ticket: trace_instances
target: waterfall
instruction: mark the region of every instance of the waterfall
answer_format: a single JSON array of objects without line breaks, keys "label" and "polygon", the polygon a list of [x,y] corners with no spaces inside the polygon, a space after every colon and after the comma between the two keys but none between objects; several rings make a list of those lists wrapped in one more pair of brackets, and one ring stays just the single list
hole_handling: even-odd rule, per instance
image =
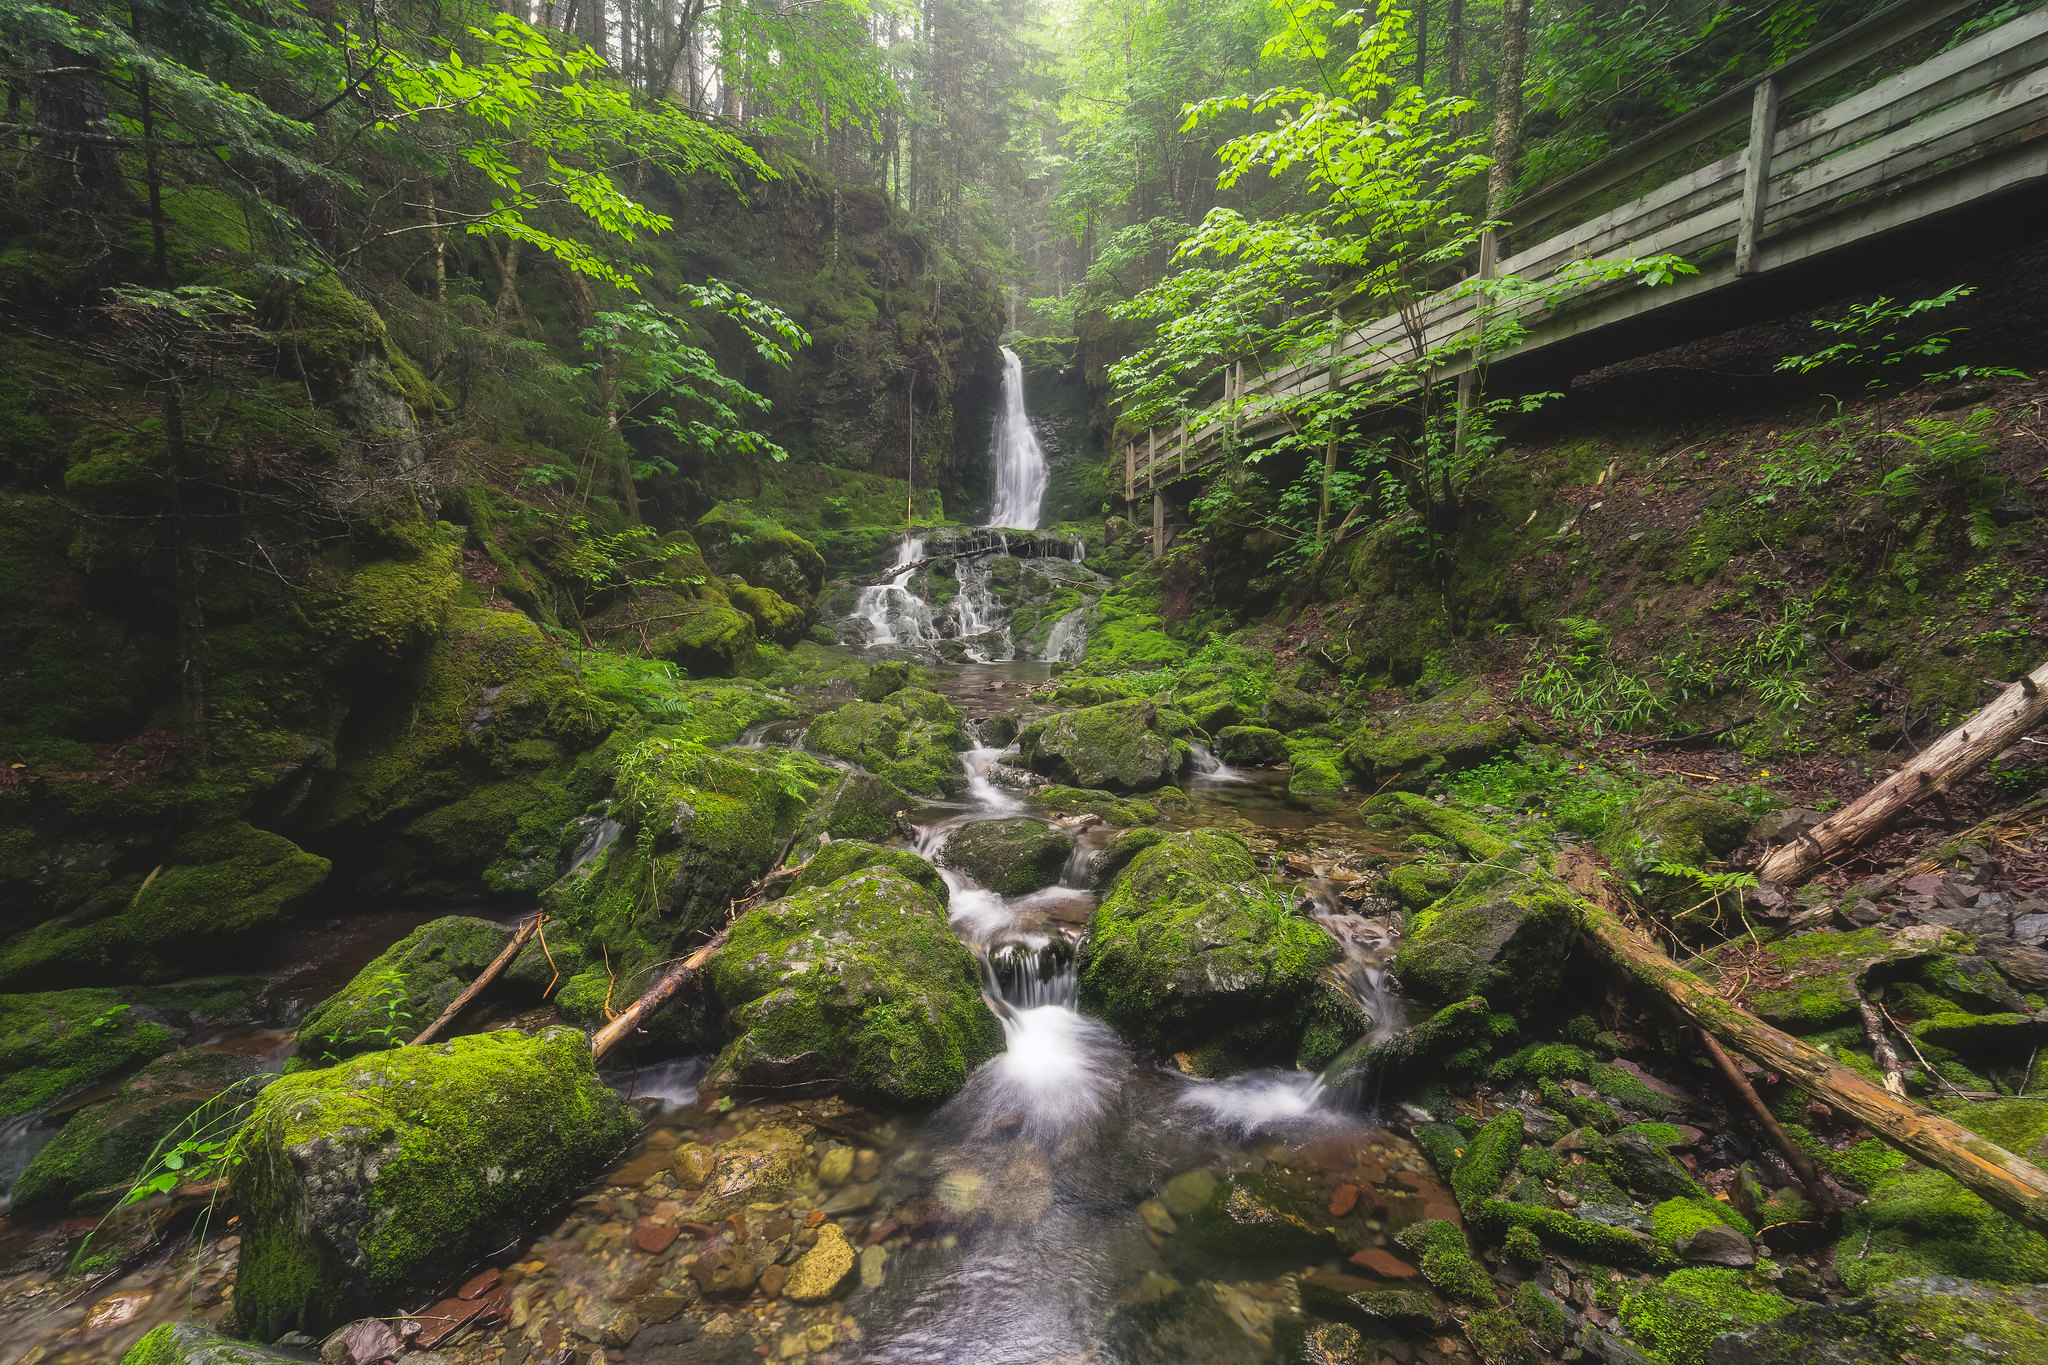
[{"label": "waterfall", "polygon": [[1002,391],[1002,410],[995,430],[992,451],[996,490],[990,525],[1022,529],[1037,529],[1049,477],[1046,460],[1024,407],[1024,381],[1020,356],[1005,346]]},{"label": "waterfall", "polygon": [[1041,657],[1050,661],[1076,662],[1084,657],[1087,639],[1086,607],[1077,607],[1059,617],[1048,635]]},{"label": "waterfall", "polygon": [[853,615],[867,622],[870,628],[868,643],[877,645],[892,644],[922,645],[930,642],[929,607],[908,591],[906,585],[913,570],[909,567],[925,556],[925,543],[922,538],[906,537],[900,548],[893,567],[900,570],[886,585],[860,588]]}]

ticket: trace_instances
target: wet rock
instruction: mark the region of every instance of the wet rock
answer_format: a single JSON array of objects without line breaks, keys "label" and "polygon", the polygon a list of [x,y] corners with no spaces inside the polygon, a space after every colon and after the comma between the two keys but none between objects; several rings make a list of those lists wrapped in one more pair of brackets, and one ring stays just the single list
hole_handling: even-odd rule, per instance
[{"label": "wet rock", "polygon": [[1228,726],[1216,733],[1215,753],[1227,764],[1244,767],[1268,767],[1289,761],[1285,736],[1278,730],[1255,726]]},{"label": "wet rock", "polygon": [[858,1258],[859,1277],[861,1288],[874,1289],[882,1287],[886,1282],[886,1264],[890,1254],[884,1246],[870,1245],[861,1251]]},{"label": "wet rock", "polygon": [[955,795],[966,789],[966,777],[954,755],[967,744],[959,712],[936,693],[913,687],[899,690],[882,702],[853,701],[814,720],[804,735],[805,747],[860,765],[909,793],[924,795]]},{"label": "wet rock", "polygon": [[1560,881],[1540,874],[1486,871],[1467,878],[1455,890],[1411,919],[1406,939],[1395,961],[1402,983],[1424,996],[1447,1002],[1480,995],[1498,1008],[1515,1010],[1542,1001],[1555,992],[1578,935],[1580,912],[1578,898]]},{"label": "wet rock", "polygon": [[1080,1000],[1121,1032],[1163,1053],[1197,1052],[1196,1064],[1209,1074],[1223,1074],[1262,1059],[1293,1060],[1313,1022],[1321,971],[1341,954],[1336,942],[1310,919],[1294,915],[1267,893],[1245,844],[1231,836],[1209,830],[1172,835],[1136,858],[1097,908],[1080,959]]},{"label": "wet rock", "polygon": [[1038,820],[1019,818],[974,822],[961,827],[950,836],[940,854],[941,862],[968,874],[989,889],[1003,895],[1022,895],[1056,884],[1074,847],[1073,837]]},{"label": "wet rock", "polygon": [[1174,1176],[1165,1183],[1161,1195],[1161,1201],[1170,1213],[1184,1216],[1192,1214],[1207,1205],[1215,1193],[1218,1183],[1217,1177],[1207,1170],[1196,1170]]},{"label": "wet rock", "polygon": [[1143,792],[1182,782],[1192,766],[1192,750],[1185,737],[1193,733],[1193,723],[1176,712],[1164,710],[1147,700],[1131,700],[1090,707],[1028,724],[1018,737],[1019,752],[1031,770],[1071,786],[1125,792]]},{"label": "wet rock", "polygon": [[714,1149],[694,1143],[677,1147],[670,1167],[685,1189],[700,1189],[715,1167],[717,1155]]},{"label": "wet rock", "polygon": [[554,1028],[532,1037],[508,1031],[384,1053],[284,1078],[265,1091],[245,1131],[250,1159],[233,1167],[232,1190],[245,1224],[234,1303],[241,1327],[271,1339],[291,1329],[326,1331],[358,1304],[374,1304],[450,1275],[520,1235],[528,1219],[604,1167],[633,1132],[631,1112],[595,1077],[586,1036],[574,1029]]},{"label": "wet rock", "polygon": [[1323,1196],[1304,1179],[1268,1171],[1239,1173],[1217,1183],[1207,1202],[1178,1219],[1179,1229],[1166,1248],[1175,1263],[1198,1272],[1275,1270],[1312,1263],[1350,1251],[1338,1234],[1330,1231]]},{"label": "wet rock", "polygon": [[167,1323],[153,1329],[142,1337],[123,1358],[122,1365],[302,1365],[298,1356],[228,1337],[211,1329],[187,1323]]},{"label": "wet rock", "polygon": [[1150,801],[1132,798],[1121,798],[1109,792],[1054,785],[1037,789],[1025,798],[1026,807],[1049,815],[1066,816],[1090,814],[1098,816],[1106,827],[1124,828],[1152,824],[1161,818],[1160,807]]},{"label": "wet rock", "polygon": [[1742,1268],[1754,1265],[1756,1261],[1754,1248],[1748,1238],[1724,1223],[1714,1223],[1681,1237],[1674,1242],[1673,1249],[1681,1259],[1690,1263]]},{"label": "wet rock", "polygon": [[856,872],[873,867],[895,872],[926,890],[945,908],[950,903],[950,888],[934,864],[906,849],[885,847],[857,840],[838,840],[820,849],[810,857],[788,891],[788,895],[828,886]]},{"label": "wet rock", "polygon": [[855,1158],[853,1148],[835,1147],[820,1158],[818,1166],[818,1183],[824,1186],[835,1187],[845,1184],[853,1173]]},{"label": "wet rock", "polygon": [[831,1297],[856,1263],[856,1253],[837,1224],[827,1223],[819,1227],[817,1241],[792,1268],[783,1289],[784,1296],[799,1303],[820,1302]]},{"label": "wet rock", "polygon": [[709,1221],[743,1209],[750,1203],[778,1201],[806,1183],[811,1176],[803,1138],[793,1130],[774,1125],[762,1125],[720,1146],[711,1172],[706,1179],[694,1216]]},{"label": "wet rock", "polygon": [[719,1054],[706,1086],[790,1085],[841,1082],[861,1094],[898,1103],[934,1104],[954,1093],[971,1070],[1001,1050],[1001,1030],[981,994],[979,964],[952,932],[943,909],[925,889],[887,868],[868,868],[831,884],[756,908],[735,922],[727,945],[708,962],[705,977],[738,1036]]},{"label": "wet rock", "polygon": [[1416,1268],[1383,1248],[1364,1248],[1349,1257],[1350,1262],[1382,1278],[1400,1281],[1413,1278],[1418,1272]]},{"label": "wet rock", "polygon": [[1520,740],[1522,728],[1493,694],[1474,682],[1453,687],[1428,702],[1372,713],[1347,745],[1344,760],[1368,791],[1390,787],[1419,791],[1436,775],[1483,762]]},{"label": "wet rock", "polygon": [[805,828],[822,830],[836,840],[862,840],[880,842],[898,836],[900,818],[916,804],[892,783],[871,773],[850,773],[825,805],[813,813]]},{"label": "wet rock", "polygon": [[706,1297],[727,1298],[743,1296],[753,1290],[759,1275],[754,1256],[743,1246],[727,1246],[701,1255],[690,1268],[690,1274]]},{"label": "wet rock", "polygon": [[1452,1319],[1446,1304],[1421,1288],[1376,1288],[1347,1292],[1320,1284],[1315,1279],[1304,1279],[1300,1285],[1303,1310],[1332,1318],[1355,1318],[1374,1328],[1410,1331],[1434,1331],[1447,1325]]}]

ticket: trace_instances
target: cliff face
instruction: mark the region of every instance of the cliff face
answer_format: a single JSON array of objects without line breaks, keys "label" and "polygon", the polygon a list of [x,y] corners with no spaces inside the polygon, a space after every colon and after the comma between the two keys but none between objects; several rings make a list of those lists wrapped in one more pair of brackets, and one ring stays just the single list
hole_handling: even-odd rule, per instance
[{"label": "cliff face", "polygon": [[1020,338],[1012,346],[1023,360],[1026,409],[1047,460],[1051,476],[1040,524],[1050,526],[1100,518],[1110,480],[1108,458],[1093,426],[1093,401],[1074,341]]}]

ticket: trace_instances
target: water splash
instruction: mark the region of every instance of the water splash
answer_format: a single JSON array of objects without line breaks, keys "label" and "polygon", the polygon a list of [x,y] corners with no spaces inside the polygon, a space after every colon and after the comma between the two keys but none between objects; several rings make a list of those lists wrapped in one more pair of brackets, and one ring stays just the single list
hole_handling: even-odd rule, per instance
[{"label": "water splash", "polygon": [[1040,656],[1049,661],[1077,662],[1084,657],[1088,638],[1085,606],[1072,609],[1058,618],[1049,634]]},{"label": "water splash", "polygon": [[915,646],[928,646],[933,640],[929,607],[906,588],[913,565],[925,556],[925,542],[922,538],[905,536],[893,566],[898,571],[886,585],[864,587],[859,590],[853,616],[868,623],[868,643],[875,645],[901,644]]},{"label": "water splash", "polygon": [[1252,779],[1223,763],[1206,745],[1192,740],[1190,746],[1192,752],[1194,773],[1197,780],[1212,783],[1230,783],[1241,784],[1250,783]]},{"label": "water splash", "polygon": [[1190,1081],[1180,1103],[1217,1127],[1239,1138],[1261,1131],[1331,1116],[1322,1106],[1325,1087],[1320,1077],[1306,1073],[1259,1070],[1220,1081]]},{"label": "water splash", "polygon": [[1049,477],[1048,465],[1025,409],[1021,358],[1008,347],[1002,349],[1004,370],[1001,393],[1002,408],[995,428],[991,451],[995,477],[995,499],[989,525],[1022,529],[1037,529]]}]

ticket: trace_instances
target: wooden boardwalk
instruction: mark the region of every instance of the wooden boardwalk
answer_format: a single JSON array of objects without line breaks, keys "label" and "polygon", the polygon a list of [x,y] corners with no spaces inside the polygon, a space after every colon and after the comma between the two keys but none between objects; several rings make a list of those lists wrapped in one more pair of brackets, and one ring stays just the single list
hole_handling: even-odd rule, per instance
[{"label": "wooden boardwalk", "polygon": [[[1433,380],[1452,380],[1483,364],[1520,358],[1878,238],[2047,179],[2048,85],[2048,8],[2022,15],[1798,118],[1780,118],[1802,95],[1918,35],[1956,24],[1971,0],[1895,0],[1894,4],[1760,77],[1709,102],[1649,137],[1538,191],[1511,208],[1505,243],[1483,242],[1478,272],[1549,282],[1584,260],[1677,253],[1699,272],[1653,288],[1632,280],[1583,286],[1552,305],[1520,304],[1525,336],[1513,347],[1479,358],[1457,341],[1478,331],[1480,299],[1446,290],[1422,306],[1425,350],[1453,354]],[[1211,466],[1232,448],[1258,444],[1285,431],[1290,407],[1337,384],[1360,383],[1417,355],[1399,316],[1371,320],[1346,332],[1342,346],[1292,364],[1253,357],[1226,365],[1206,388],[1211,403],[1184,424],[1150,431],[1124,449],[1125,499],[1152,492],[1155,551],[1164,541],[1162,485]],[[1738,129],[1747,122],[1747,141],[1704,165],[1686,166]],[[1616,193],[1634,196],[1610,208]],[[1496,319],[1513,311],[1495,303]]]}]

